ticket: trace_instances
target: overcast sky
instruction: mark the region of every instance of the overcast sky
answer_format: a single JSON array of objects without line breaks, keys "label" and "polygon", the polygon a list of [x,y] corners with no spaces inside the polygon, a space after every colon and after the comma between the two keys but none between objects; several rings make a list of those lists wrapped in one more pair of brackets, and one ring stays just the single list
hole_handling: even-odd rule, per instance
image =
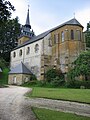
[{"label": "overcast sky", "polygon": [[9,0],[14,6],[16,10],[16,11],[12,13],[12,18],[15,18],[17,15],[19,18],[19,22],[24,25],[26,20],[27,11],[28,7],[29,4],[30,6],[30,22],[31,26],[33,29],[36,35],[37,35],[56,26],[61,24],[73,18],[74,18],[74,12],[75,14],[75,18],[84,26],[84,30],[86,30],[87,23],[90,21],[90,0]]}]

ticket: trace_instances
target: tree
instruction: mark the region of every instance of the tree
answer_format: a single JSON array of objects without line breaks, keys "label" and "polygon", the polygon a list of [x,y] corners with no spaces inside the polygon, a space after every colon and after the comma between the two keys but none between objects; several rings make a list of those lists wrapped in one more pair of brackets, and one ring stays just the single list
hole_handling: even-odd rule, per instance
[{"label": "tree", "polygon": [[10,20],[10,18],[13,10],[14,12],[15,10],[15,9],[13,5],[8,1],[4,0],[0,0],[0,57],[1,57],[5,58],[8,62],[9,58],[9,55],[10,51],[12,48],[13,46],[14,48],[14,40],[16,39],[15,34],[16,36],[16,31],[19,31],[15,29],[17,28],[18,30],[19,23],[18,25],[18,20],[17,18],[12,20]]},{"label": "tree", "polygon": [[3,23],[5,24],[0,27],[0,56],[1,56],[7,61],[9,61],[10,57],[10,53],[13,48],[17,46],[17,39],[20,34],[20,24],[18,22],[18,17],[15,17],[17,18],[10,20],[12,19],[9,19],[5,22]]},{"label": "tree", "polygon": [[0,0],[0,26],[10,18],[12,13],[11,12],[11,11],[15,11],[14,6],[8,1],[4,0]]},{"label": "tree", "polygon": [[90,51],[86,51],[82,53],[81,53],[77,59],[75,60],[73,64],[74,64],[74,68],[70,71],[72,76],[74,77],[77,76],[81,76],[79,75],[85,76],[85,79],[88,80],[88,76],[90,76]]},{"label": "tree", "polygon": [[87,24],[87,30],[85,32],[86,46],[87,47],[89,47],[90,49],[90,22],[88,23]]}]

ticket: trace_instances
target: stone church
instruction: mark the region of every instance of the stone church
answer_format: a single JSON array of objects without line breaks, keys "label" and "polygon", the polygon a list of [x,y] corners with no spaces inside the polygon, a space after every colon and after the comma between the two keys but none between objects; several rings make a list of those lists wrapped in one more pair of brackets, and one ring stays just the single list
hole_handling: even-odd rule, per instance
[{"label": "stone church", "polygon": [[83,34],[83,26],[74,18],[69,20],[64,23],[49,30],[37,36],[36,36],[31,28],[29,16],[29,9],[28,9],[26,21],[25,25],[22,28],[21,34],[19,38],[18,39],[18,46],[11,51],[11,56],[10,67],[11,71],[9,73],[8,83],[11,84],[15,84],[20,85],[30,80],[30,77],[33,73],[37,78],[39,80],[44,80],[44,78],[45,74],[48,69],[53,68],[60,69],[64,74],[67,73],[72,66],[72,62],[78,57],[81,52],[85,50],[85,44]]}]

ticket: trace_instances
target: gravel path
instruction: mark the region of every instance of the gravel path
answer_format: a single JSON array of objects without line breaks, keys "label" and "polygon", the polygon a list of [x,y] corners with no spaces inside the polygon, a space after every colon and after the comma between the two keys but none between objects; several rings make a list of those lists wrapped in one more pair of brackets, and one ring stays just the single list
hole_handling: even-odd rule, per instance
[{"label": "gravel path", "polygon": [[24,94],[27,92],[32,90],[33,89],[20,87],[15,86],[11,86],[8,88],[0,88],[0,120],[37,120],[35,116],[31,110],[31,106],[43,108],[55,110],[59,111],[68,112],[84,116],[86,116],[90,117],[90,105],[86,104],[79,103],[66,101],[56,100],[47,99],[41,98],[27,98],[27,97],[25,98]]},{"label": "gravel path", "polygon": [[31,98],[27,98],[28,104],[35,107],[43,108],[55,110],[60,111],[72,113],[79,115],[90,117],[90,105],[86,104],[79,103],[66,101],[56,100],[47,99],[39,98],[33,98],[35,99]]},{"label": "gravel path", "polygon": [[31,112],[31,107],[32,106],[28,105],[26,98],[25,100],[25,96],[23,96],[27,91],[31,90],[31,89],[20,87],[15,86],[11,86],[8,88],[0,88],[0,120],[36,120],[36,119],[32,111]]}]

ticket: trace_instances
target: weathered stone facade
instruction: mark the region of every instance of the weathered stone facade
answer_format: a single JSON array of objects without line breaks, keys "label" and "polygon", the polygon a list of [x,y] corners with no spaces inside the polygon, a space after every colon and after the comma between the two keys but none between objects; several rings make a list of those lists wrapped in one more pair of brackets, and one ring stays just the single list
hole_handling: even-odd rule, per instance
[{"label": "weathered stone facade", "polygon": [[[13,68],[21,62],[23,62],[26,67],[36,76],[38,80],[44,80],[44,76],[47,70],[51,68],[55,67],[59,69],[64,73],[68,72],[69,70],[72,66],[72,62],[78,57],[81,52],[85,50],[85,43],[83,39],[83,26],[74,18],[61,25],[54,28],[39,35],[32,38],[24,37],[19,39],[19,46],[14,49],[11,53],[11,63],[10,61],[11,68]],[[8,79],[12,79],[12,74],[11,77]],[[21,77],[20,79],[22,79]]]},{"label": "weathered stone facade", "polygon": [[30,74],[9,74],[8,79],[8,84],[12,84],[17,85],[15,84],[20,85],[21,85],[26,82],[30,81]]}]

